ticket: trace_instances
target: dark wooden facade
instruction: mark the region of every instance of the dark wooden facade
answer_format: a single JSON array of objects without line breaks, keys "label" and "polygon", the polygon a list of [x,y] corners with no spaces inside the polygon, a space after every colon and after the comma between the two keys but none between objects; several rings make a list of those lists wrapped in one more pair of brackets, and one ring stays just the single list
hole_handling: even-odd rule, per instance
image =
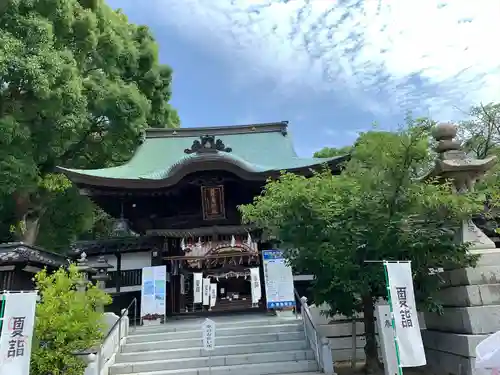
[{"label": "dark wooden facade", "polygon": [[[111,254],[116,265],[105,287],[113,288],[114,296],[113,312],[125,307],[132,298],[140,296],[141,269],[122,269],[123,259],[127,253],[148,254],[152,266],[165,264],[167,268],[167,313],[172,315],[199,312],[200,307],[192,304],[192,278],[194,272],[201,272],[218,283],[218,302],[212,311],[231,311],[252,308],[250,293],[249,267],[261,267],[261,287],[264,288],[260,252],[270,247],[263,235],[264,231],[249,225],[242,225],[238,206],[250,203],[261,193],[267,179],[278,177],[282,170],[309,176],[314,168],[322,168],[326,165],[335,173],[340,173],[341,164],[347,157],[326,159],[300,158],[294,152],[286,122],[274,123],[227,127],[149,130],[144,143],[125,166],[91,171],[60,168],[80,189],[81,193],[87,196],[112,216],[127,224],[134,235],[101,241],[75,243],[73,250],[74,257],[84,251],[90,256]],[[260,306],[266,306],[264,289]]]}]

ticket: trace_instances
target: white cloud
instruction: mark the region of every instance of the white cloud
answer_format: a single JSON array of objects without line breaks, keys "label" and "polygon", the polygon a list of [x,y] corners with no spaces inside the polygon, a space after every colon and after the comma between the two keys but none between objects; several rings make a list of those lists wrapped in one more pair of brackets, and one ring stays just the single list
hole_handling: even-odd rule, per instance
[{"label": "white cloud", "polygon": [[450,119],[460,114],[456,107],[467,110],[470,104],[500,100],[500,49],[498,45],[500,0],[451,0],[447,1],[425,0],[347,0],[343,1],[325,0],[186,0],[169,2],[152,0],[164,21],[178,27],[182,33],[217,53],[222,53],[234,62],[244,80],[254,82],[258,79],[275,80],[280,93],[294,93],[304,90],[338,94],[346,101],[355,101],[361,109],[382,113],[411,109],[445,119]]}]

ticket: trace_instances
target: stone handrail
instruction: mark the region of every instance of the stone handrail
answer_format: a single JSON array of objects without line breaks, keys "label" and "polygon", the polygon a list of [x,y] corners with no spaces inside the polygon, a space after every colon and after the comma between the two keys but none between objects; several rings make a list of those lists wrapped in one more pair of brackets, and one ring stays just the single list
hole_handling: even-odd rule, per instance
[{"label": "stone handrail", "polygon": [[[110,366],[114,364],[116,354],[120,352],[121,347],[124,343],[129,331],[130,321],[128,314],[130,308],[134,305],[136,310],[136,299],[134,299],[127,308],[122,310],[120,317],[116,316],[115,314],[105,313],[104,315],[106,319],[110,320],[108,326],[111,326],[101,345],[96,349],[79,355],[85,362],[87,365],[84,375],[108,375]],[[134,318],[134,325],[136,321]]]},{"label": "stone handrail", "polygon": [[[301,306],[301,312],[306,340],[313,351],[320,371],[328,375],[334,375],[334,364],[328,338],[324,337],[321,337],[313,320],[307,301],[307,297],[300,297],[299,299]],[[298,293],[295,289],[295,295],[299,297]]]}]

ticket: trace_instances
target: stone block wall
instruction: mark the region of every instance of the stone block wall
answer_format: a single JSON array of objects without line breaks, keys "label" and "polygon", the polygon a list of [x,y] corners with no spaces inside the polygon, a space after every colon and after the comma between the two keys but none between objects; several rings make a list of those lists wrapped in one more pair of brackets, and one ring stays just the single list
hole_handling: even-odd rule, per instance
[{"label": "stone block wall", "polygon": [[432,370],[438,373],[444,373],[452,375],[487,375],[492,371],[475,370],[475,347],[490,334],[500,330],[500,267],[491,264],[500,264],[500,252],[495,250],[482,257],[477,267],[443,272],[443,287],[440,291],[438,296],[444,307],[444,314],[440,316],[436,313],[426,313],[425,318],[427,330],[423,332],[424,345],[426,349],[427,361]]}]

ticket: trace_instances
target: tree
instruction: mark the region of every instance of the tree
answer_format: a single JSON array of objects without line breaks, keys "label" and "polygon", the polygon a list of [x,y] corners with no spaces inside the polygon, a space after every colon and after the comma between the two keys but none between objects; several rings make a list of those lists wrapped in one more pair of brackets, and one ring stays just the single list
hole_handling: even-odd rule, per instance
[{"label": "tree", "polygon": [[31,360],[30,375],[82,375],[86,366],[82,359],[76,358],[74,354],[91,348],[100,343],[103,337],[104,322],[102,313],[96,311],[96,306],[109,304],[112,300],[107,294],[90,283],[88,284],[85,292],[79,291],[75,288],[82,279],[75,266],[71,265],[67,271],[62,268],[52,274],[48,274],[45,269],[35,275],[36,286],[40,296],[40,302],[36,306],[34,341]]},{"label": "tree", "polygon": [[0,179],[2,183],[0,187],[0,221],[8,219],[9,229],[16,239],[29,243],[36,242],[41,224],[50,227],[50,223],[73,218],[80,222],[72,224],[67,220],[66,236],[73,236],[82,229],[82,216],[94,210],[88,201],[85,205],[74,189],[64,176],[53,172],[56,165],[78,168],[98,168],[116,165],[125,162],[139,143],[146,127],[174,127],[179,125],[179,117],[168,103],[171,95],[171,68],[158,62],[158,47],[147,27],[130,24],[120,11],[114,11],[101,0],[32,1],[6,0],[7,4],[0,15]]},{"label": "tree", "polygon": [[335,148],[325,147],[319,151],[315,152],[313,156],[313,157],[318,158],[328,158],[332,157],[345,155],[350,153],[352,149],[352,146],[346,146],[339,148]]},{"label": "tree", "polygon": [[429,272],[429,268],[472,265],[475,259],[466,254],[467,246],[455,243],[454,236],[462,219],[482,209],[482,201],[473,194],[455,195],[448,184],[426,183],[418,179],[430,161],[429,142],[429,123],[425,121],[410,121],[408,129],[397,132],[370,131],[361,135],[353,148],[351,159],[340,176],[333,176],[326,170],[309,178],[284,173],[279,180],[268,182],[263,193],[252,204],[240,207],[244,219],[268,230],[280,240],[285,256],[297,272],[315,274],[312,289],[314,301],[317,305],[328,303],[330,316],[339,313],[350,316],[355,312],[363,311],[366,336],[366,371],[372,371],[378,365],[374,331],[374,300],[386,296],[385,284],[382,264],[364,262],[368,260],[412,260],[417,299],[429,308],[437,308],[437,302],[432,297],[439,283]]},{"label": "tree", "polygon": [[481,104],[477,106],[473,106],[470,110],[469,115],[469,119],[461,122],[459,127],[461,135],[461,139],[464,145],[464,149],[470,153],[475,157],[481,159],[494,154],[500,154],[500,103],[490,103],[486,105]]}]

